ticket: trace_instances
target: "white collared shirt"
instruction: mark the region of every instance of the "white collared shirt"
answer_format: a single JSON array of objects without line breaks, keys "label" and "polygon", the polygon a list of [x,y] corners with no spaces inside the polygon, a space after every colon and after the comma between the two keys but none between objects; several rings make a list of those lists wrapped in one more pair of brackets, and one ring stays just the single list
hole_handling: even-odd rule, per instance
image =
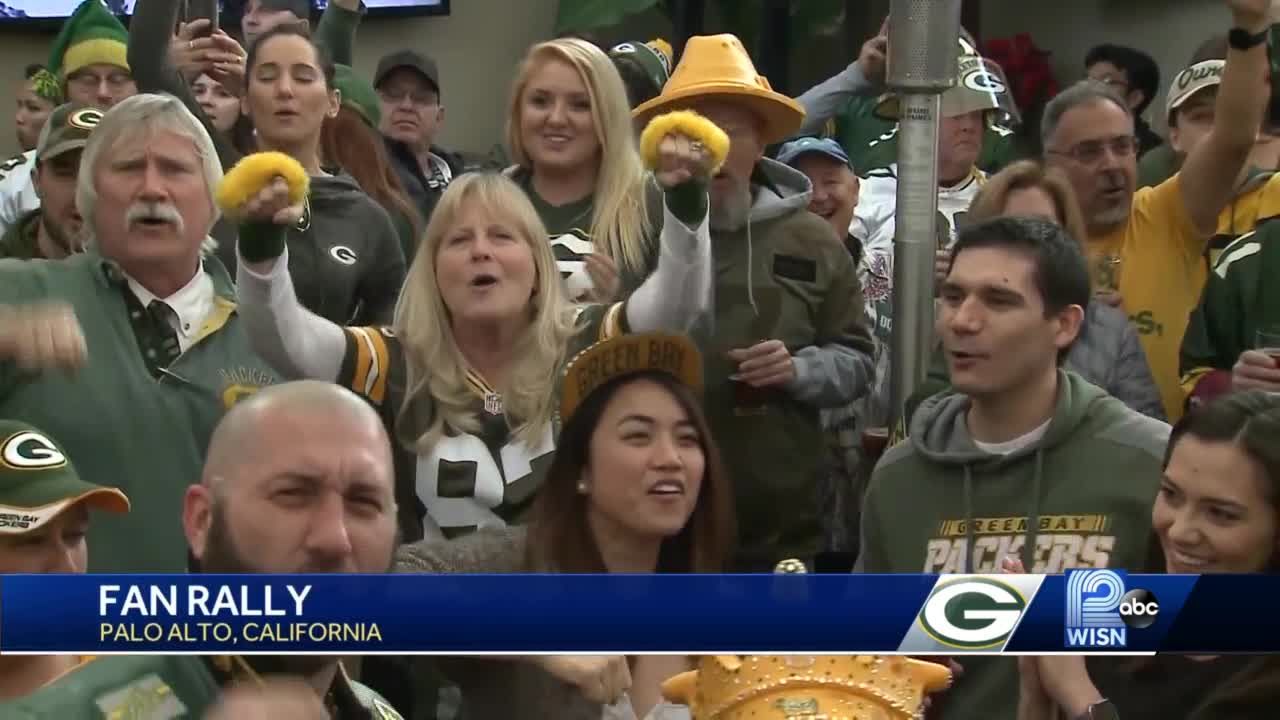
[{"label": "white collared shirt", "polygon": [[185,352],[194,342],[214,306],[214,290],[212,280],[208,273],[200,266],[194,276],[185,286],[166,298],[158,298],[131,277],[126,276],[130,289],[139,300],[143,308],[147,308],[152,301],[159,299],[166,303],[174,312],[168,317],[177,334],[181,350]]}]

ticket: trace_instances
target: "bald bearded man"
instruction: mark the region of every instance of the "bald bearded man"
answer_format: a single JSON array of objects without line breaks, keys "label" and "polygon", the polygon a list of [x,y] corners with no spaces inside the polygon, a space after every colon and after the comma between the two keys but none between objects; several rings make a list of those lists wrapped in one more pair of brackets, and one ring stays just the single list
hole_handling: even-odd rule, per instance
[{"label": "bald bearded man", "polygon": [[[197,573],[377,573],[389,570],[397,537],[391,449],[380,419],[368,404],[349,391],[329,383],[306,381],[270,386],[228,411],[213,434],[201,482],[189,488],[184,499],[183,524]],[[18,704],[0,706],[0,717],[16,719],[114,717],[114,711],[128,711],[129,687],[157,695],[164,689],[194,718],[240,720],[250,716],[284,720],[322,717],[397,720],[401,717],[379,694],[350,679],[337,657],[317,656],[268,657],[106,656],[87,663]]]}]

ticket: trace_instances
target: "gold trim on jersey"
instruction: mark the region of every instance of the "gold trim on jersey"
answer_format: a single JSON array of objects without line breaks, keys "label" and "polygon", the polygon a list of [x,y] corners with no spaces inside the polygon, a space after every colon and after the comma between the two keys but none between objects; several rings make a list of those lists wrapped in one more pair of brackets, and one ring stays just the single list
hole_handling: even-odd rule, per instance
[{"label": "gold trim on jersey", "polygon": [[386,379],[390,364],[390,355],[387,342],[378,329],[367,327],[346,327],[355,342],[356,354],[356,364],[351,383],[350,389],[367,397],[376,405],[380,405],[384,400],[386,395]]},{"label": "gold trim on jersey", "polygon": [[483,399],[485,412],[491,415],[504,415],[504,408],[502,396],[478,371],[468,367],[465,377],[469,389]]}]

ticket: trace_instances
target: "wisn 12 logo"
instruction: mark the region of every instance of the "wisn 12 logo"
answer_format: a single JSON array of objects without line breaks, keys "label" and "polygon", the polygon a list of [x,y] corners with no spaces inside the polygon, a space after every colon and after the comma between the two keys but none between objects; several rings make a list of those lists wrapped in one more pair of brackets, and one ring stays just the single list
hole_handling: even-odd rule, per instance
[{"label": "wisn 12 logo", "polygon": [[1121,571],[1101,569],[1067,571],[1065,586],[1065,647],[1075,649],[1121,649],[1127,646],[1127,630],[1148,628],[1155,623],[1160,610],[1157,598],[1148,590],[1135,588],[1126,590],[1125,572]]}]

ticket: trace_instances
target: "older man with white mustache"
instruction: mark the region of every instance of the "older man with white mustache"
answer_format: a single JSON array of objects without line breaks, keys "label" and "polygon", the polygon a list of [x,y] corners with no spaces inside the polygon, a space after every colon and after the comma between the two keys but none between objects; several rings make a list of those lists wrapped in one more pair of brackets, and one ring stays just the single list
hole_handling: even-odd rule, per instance
[{"label": "older man with white mustache", "polygon": [[0,415],[33,423],[60,438],[88,481],[125,490],[134,500],[135,516],[108,519],[91,529],[91,572],[182,572],[187,563],[179,510],[186,487],[199,479],[205,449],[217,420],[235,402],[278,380],[273,370],[252,352],[236,310],[235,291],[225,268],[202,252],[217,216],[213,194],[223,175],[212,141],[200,122],[175,98],[142,93],[123,101],[105,114],[83,150],[75,202],[85,222],[86,251],[63,260],[43,262],[0,261]]}]

